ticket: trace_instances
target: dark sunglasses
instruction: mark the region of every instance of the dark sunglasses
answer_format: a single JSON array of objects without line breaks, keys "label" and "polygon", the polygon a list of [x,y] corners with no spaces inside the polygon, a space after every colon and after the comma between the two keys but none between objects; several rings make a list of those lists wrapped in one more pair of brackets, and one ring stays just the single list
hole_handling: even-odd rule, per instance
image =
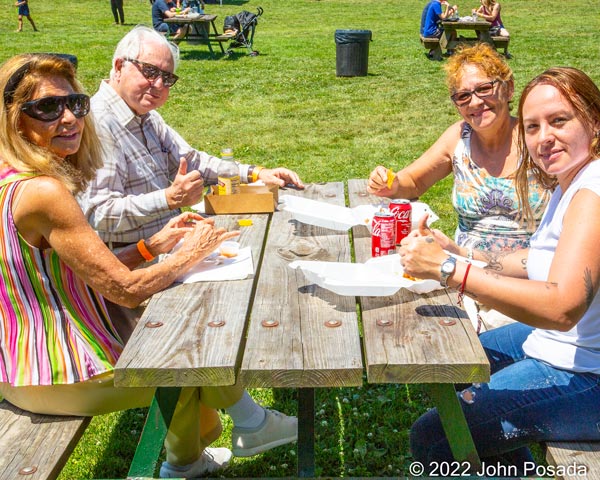
[{"label": "dark sunglasses", "polygon": [[474,90],[470,91],[460,91],[455,93],[450,97],[454,103],[458,106],[464,106],[470,103],[473,94],[479,98],[483,98],[491,96],[494,92],[494,85],[502,80],[494,80],[489,82],[483,83],[477,86]]},{"label": "dark sunglasses", "polygon": [[146,79],[153,82],[160,76],[165,87],[172,87],[176,83],[179,78],[178,76],[172,73],[162,70],[154,65],[129,58],[123,59],[130,62],[136,66],[136,67],[144,77]]},{"label": "dark sunglasses", "polygon": [[29,116],[35,119],[47,122],[57,120],[64,112],[65,107],[69,109],[76,118],[81,118],[87,115],[90,109],[90,97],[84,94],[72,94],[64,96],[50,96],[26,102],[21,106],[21,110]]}]

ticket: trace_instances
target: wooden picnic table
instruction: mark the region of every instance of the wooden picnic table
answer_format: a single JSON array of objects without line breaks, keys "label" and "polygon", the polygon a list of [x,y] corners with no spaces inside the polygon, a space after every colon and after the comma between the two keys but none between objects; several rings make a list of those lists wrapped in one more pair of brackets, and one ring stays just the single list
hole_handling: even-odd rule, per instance
[{"label": "wooden picnic table", "polygon": [[[453,50],[457,47],[459,43],[473,43],[479,41],[488,43],[493,46],[495,45],[490,34],[491,23],[481,19],[476,21],[471,20],[465,21],[442,21],[443,32],[440,41],[441,48],[447,50]],[[461,31],[474,32],[476,36],[462,37],[460,34]]]},{"label": "wooden picnic table", "polygon": [[218,45],[222,54],[226,53],[221,42],[228,40],[220,35],[216,27],[215,22],[217,15],[213,14],[184,14],[173,17],[164,19],[165,23],[169,23],[187,25],[191,27],[188,31],[184,39],[190,43],[207,45],[212,57],[215,53],[211,44]]},{"label": "wooden picnic table", "polygon": [[[271,214],[216,216],[217,225],[236,229],[239,218],[252,219],[252,226],[241,228],[240,244],[252,248],[255,275],[244,280],[179,284],[153,296],[116,366],[114,383],[118,386],[150,386],[159,387],[130,470],[129,476],[152,476],[180,386],[232,385],[238,380],[247,387],[298,388],[299,409],[298,477],[314,477],[314,388],[362,386],[364,368],[370,383],[420,383],[429,385],[434,403],[439,409],[456,458],[478,465],[479,461],[452,384],[489,380],[489,364],[466,315],[455,306],[455,295],[444,290],[421,296],[403,290],[392,296],[361,298],[341,296],[310,283],[301,271],[290,269],[289,262],[296,260],[351,262],[350,232],[336,231],[297,222],[288,212],[279,210]],[[340,182],[308,185],[305,191],[287,190],[279,194],[298,195],[343,206],[345,202],[344,184]],[[364,226],[352,228],[356,258],[360,263],[370,257],[370,235]],[[381,201],[367,196],[364,180],[349,180],[348,191],[351,205]],[[362,339],[357,311],[357,301],[362,315]]]}]

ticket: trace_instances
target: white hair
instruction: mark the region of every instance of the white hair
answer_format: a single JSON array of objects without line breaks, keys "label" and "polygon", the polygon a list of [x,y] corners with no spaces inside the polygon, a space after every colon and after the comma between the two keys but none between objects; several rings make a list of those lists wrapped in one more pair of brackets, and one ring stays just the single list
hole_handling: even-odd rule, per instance
[{"label": "white hair", "polygon": [[165,36],[153,29],[144,25],[137,25],[120,40],[115,50],[112,61],[112,68],[110,73],[111,79],[115,71],[115,63],[117,59],[123,59],[128,58],[137,59],[140,53],[142,46],[150,41],[166,46],[171,53],[175,72],[179,61],[179,47],[173,43],[167,40]]}]

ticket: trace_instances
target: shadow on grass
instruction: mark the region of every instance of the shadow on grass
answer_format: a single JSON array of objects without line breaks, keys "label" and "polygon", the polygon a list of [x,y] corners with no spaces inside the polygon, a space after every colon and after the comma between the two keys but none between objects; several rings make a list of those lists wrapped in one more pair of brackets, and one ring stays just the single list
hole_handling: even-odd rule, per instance
[{"label": "shadow on grass", "polygon": [[190,43],[190,49],[180,50],[180,59],[183,60],[201,60],[199,61],[208,60],[237,61],[247,57],[251,57],[246,49],[237,51],[233,50],[229,53],[226,51],[225,53],[221,52],[219,48],[213,46],[214,54],[211,54],[206,45],[200,44],[194,45]]},{"label": "shadow on grass", "polygon": [[112,432],[103,443],[105,448],[101,451],[99,457],[88,451],[88,455],[93,456],[97,458],[92,478],[100,479],[107,478],[126,478],[129,470],[146,417],[148,409],[142,408],[123,411],[115,414],[115,420],[112,426]]}]

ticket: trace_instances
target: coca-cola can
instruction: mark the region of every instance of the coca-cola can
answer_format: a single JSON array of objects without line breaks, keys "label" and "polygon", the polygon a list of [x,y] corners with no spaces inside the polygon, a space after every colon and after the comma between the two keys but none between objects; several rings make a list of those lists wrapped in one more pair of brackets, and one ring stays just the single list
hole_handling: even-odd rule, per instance
[{"label": "coca-cola can", "polygon": [[395,199],[390,201],[389,208],[390,212],[393,213],[396,221],[396,233],[395,244],[400,245],[401,241],[411,232],[412,226],[412,208],[409,200],[403,199]]},{"label": "coca-cola can", "polygon": [[395,252],[395,243],[396,231],[395,233],[396,221],[393,213],[387,212],[378,212],[373,216],[372,225],[372,256],[377,257],[396,253]]}]

